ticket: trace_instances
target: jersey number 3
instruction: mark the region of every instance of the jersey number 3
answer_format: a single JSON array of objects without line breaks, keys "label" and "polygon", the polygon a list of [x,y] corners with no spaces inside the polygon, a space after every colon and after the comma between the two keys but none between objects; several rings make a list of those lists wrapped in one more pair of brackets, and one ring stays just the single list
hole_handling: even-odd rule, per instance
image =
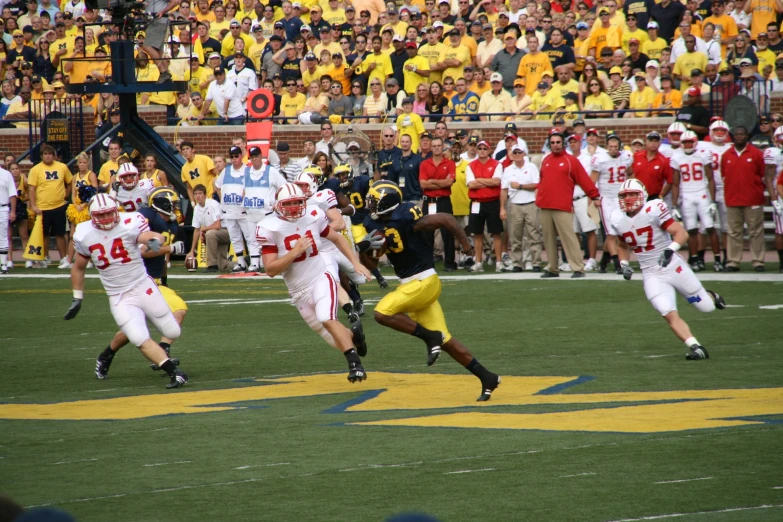
[{"label": "jersey number 3", "polygon": [[[118,261],[122,264],[132,262],[128,252],[124,246],[121,238],[117,238],[113,240],[109,253],[112,259]],[[97,252],[98,257],[96,264],[96,269],[103,270],[109,267],[111,263],[106,256],[106,252],[104,246],[100,243],[89,246],[90,253]]]},{"label": "jersey number 3", "polygon": [[[623,233],[622,238],[633,250],[637,254],[645,251],[649,251],[653,249],[653,230],[652,226],[648,226],[638,229],[634,232],[627,232]],[[644,235],[646,235],[646,246],[640,246],[637,241],[637,237],[641,238]]]}]

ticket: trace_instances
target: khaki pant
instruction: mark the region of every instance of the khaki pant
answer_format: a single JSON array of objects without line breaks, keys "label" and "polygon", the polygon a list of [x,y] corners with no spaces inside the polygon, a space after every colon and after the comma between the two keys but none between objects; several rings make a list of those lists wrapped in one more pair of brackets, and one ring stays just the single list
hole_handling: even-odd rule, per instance
[{"label": "khaki pant", "polygon": [[525,250],[528,250],[529,256],[532,260],[533,265],[540,265],[542,244],[540,230],[539,210],[535,203],[530,203],[521,205],[508,202],[508,217],[507,221],[511,255],[515,266],[525,268]]},{"label": "khaki pant", "polygon": [[223,228],[217,230],[210,230],[206,232],[207,262],[207,266],[217,266],[220,271],[226,271],[230,268],[228,265],[228,256],[229,246],[231,242],[227,229]]},{"label": "khaki pant", "polygon": [[763,207],[727,207],[728,230],[727,249],[727,266],[733,266],[738,267],[742,257],[744,244],[743,236],[745,223],[747,224],[752,262],[753,266],[763,266],[765,253]]},{"label": "khaki pant", "polygon": [[540,218],[543,230],[545,248],[548,259],[547,271],[559,274],[557,248],[557,237],[559,236],[569,264],[574,272],[581,272],[585,269],[582,257],[582,252],[573,229],[573,216],[571,212],[549,209],[540,209]]}]

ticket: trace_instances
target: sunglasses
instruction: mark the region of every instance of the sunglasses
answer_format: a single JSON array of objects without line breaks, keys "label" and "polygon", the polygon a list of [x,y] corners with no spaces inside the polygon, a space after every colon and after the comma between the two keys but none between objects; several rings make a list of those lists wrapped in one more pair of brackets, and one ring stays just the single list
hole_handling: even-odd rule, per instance
[{"label": "sunglasses", "polygon": [[361,88],[361,85],[352,85],[352,88]]},{"label": "sunglasses", "polygon": [[296,84],[292,83],[290,83],[285,85],[288,87],[296,87]]},{"label": "sunglasses", "polygon": [[380,86],[381,84],[377,82],[374,82],[369,85],[373,86]]},{"label": "sunglasses", "polygon": [[456,139],[456,135],[448,135],[447,138],[451,140],[452,140]]},{"label": "sunglasses", "polygon": [[241,156],[242,155],[234,154],[229,156],[231,157],[229,158],[240,158]]},{"label": "sunglasses", "polygon": [[779,123],[783,122],[783,119],[777,118],[773,118],[773,122]]},{"label": "sunglasses", "polygon": [[389,138],[393,138],[394,136],[394,134],[384,134],[383,137]]},{"label": "sunglasses", "polygon": [[331,85],[331,89],[341,89],[341,86],[337,85],[333,85],[332,87]]}]

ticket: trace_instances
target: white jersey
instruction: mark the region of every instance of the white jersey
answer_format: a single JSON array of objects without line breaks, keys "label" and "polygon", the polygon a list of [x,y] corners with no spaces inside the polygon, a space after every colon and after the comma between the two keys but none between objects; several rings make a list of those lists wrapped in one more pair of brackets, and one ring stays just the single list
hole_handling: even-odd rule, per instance
[{"label": "white jersey", "polygon": [[775,166],[775,173],[776,179],[783,169],[783,152],[780,148],[776,147],[770,147],[764,150],[764,159],[765,165]]},{"label": "white jersey", "polygon": [[680,193],[685,197],[693,198],[702,196],[707,193],[708,186],[706,178],[704,174],[705,166],[711,165],[712,161],[712,156],[695,150],[692,154],[686,154],[682,148],[675,151],[670,159],[670,165],[672,169],[680,171]]},{"label": "white jersey", "polygon": [[[583,149],[580,154],[577,158],[582,165],[586,172],[591,172],[591,167],[593,155],[592,155],[585,149]],[[583,189],[577,184],[575,184],[574,189],[573,198],[576,199],[586,195]]]},{"label": "white jersey", "polygon": [[672,243],[671,235],[665,230],[673,221],[668,208],[662,200],[656,199],[646,203],[634,217],[630,216],[618,209],[613,212],[610,219],[612,233],[625,242],[635,253],[642,271],[656,268],[660,254]]},{"label": "white jersey", "polygon": [[712,163],[713,176],[717,192],[723,191],[723,182],[720,165],[723,153],[731,147],[731,144],[727,143],[720,145],[713,142],[699,142],[697,146],[698,152],[710,155]]},{"label": "white jersey", "polygon": [[17,197],[17,184],[10,172],[0,167],[0,205],[9,205],[10,199],[12,197]]},{"label": "white jersey", "polygon": [[[307,201],[307,209],[310,210],[314,208],[318,208],[326,214],[329,209],[337,207],[337,199],[335,193],[329,189],[325,189],[317,192],[310,197]],[[330,241],[325,241],[322,250],[331,254],[340,253],[336,246]]]},{"label": "white jersey", "polygon": [[214,186],[220,190],[221,198],[220,204],[223,217],[230,219],[241,219],[245,213],[243,204],[244,200],[245,180],[249,167],[242,165],[239,170],[235,170],[233,165],[228,165],[215,181]]},{"label": "white jersey", "polygon": [[91,221],[80,223],[76,228],[73,238],[75,249],[78,253],[90,259],[98,270],[100,278],[106,292],[110,296],[125,293],[137,287],[140,281],[148,277],[143,263],[140,249],[137,243],[139,235],[150,230],[147,220],[140,213],[130,212],[120,214],[120,222],[110,230],[102,230],[94,227]]},{"label": "white jersey", "polygon": [[275,214],[267,217],[259,223],[256,229],[256,238],[263,254],[276,253],[281,257],[285,255],[295,247],[297,241],[307,235],[313,242],[313,246],[295,260],[282,274],[291,296],[295,300],[307,294],[318,278],[322,277],[327,270],[327,262],[320,252],[324,242],[322,238],[329,234],[329,224],[325,213],[319,208],[309,207],[301,218],[295,221],[287,221]]},{"label": "white jersey", "polygon": [[154,183],[152,179],[140,179],[135,187],[131,190],[127,190],[120,185],[117,191],[112,195],[126,212],[134,212],[142,208],[148,207],[148,197],[155,188]]},{"label": "white jersey", "polygon": [[626,179],[626,173],[633,163],[633,156],[629,151],[621,150],[616,158],[607,153],[596,153],[593,157],[591,163],[591,170],[600,173],[597,182],[597,187],[602,197],[605,198],[617,199],[619,191],[623,183]]},{"label": "white jersey", "polygon": [[670,160],[675,151],[681,150],[681,146],[674,148],[671,144],[663,143],[659,146],[659,152],[664,156]]}]

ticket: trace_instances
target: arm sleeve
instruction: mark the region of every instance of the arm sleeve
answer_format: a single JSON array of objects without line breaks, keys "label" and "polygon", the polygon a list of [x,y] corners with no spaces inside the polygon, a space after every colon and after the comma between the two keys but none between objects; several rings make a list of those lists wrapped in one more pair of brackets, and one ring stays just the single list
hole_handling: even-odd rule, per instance
[{"label": "arm sleeve", "polygon": [[150,230],[149,223],[143,215],[137,212],[125,214],[129,217],[123,217],[123,224],[129,231],[135,242],[139,235]]},{"label": "arm sleeve", "polygon": [[256,239],[259,245],[262,249],[262,254],[278,253],[278,248],[274,239],[273,233],[260,225],[256,226]]},{"label": "arm sleeve", "polygon": [[225,171],[222,171],[218,176],[214,182],[214,184],[215,188],[220,189],[221,189],[224,181]]}]

